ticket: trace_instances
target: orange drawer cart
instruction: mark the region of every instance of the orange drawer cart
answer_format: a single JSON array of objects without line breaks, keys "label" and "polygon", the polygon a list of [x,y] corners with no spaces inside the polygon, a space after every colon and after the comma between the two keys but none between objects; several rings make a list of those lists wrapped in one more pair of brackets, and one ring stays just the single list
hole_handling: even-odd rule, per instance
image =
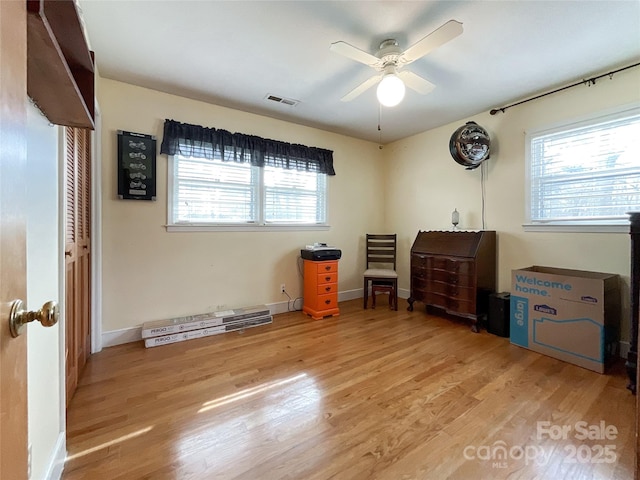
[{"label": "orange drawer cart", "polygon": [[304,283],[303,312],[309,315],[314,319],[321,319],[328,316],[339,316],[337,282],[338,284],[338,261],[320,261],[304,260]]}]

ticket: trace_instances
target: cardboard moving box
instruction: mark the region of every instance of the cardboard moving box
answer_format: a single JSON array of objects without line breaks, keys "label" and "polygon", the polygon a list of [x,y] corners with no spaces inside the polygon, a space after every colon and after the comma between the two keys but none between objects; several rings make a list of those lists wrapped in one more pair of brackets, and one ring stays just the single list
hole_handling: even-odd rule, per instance
[{"label": "cardboard moving box", "polygon": [[609,358],[617,351],[621,310],[620,283],[618,275],[612,274],[536,266],[512,271],[512,290],[510,300],[510,335],[511,343],[600,373],[604,372]]}]

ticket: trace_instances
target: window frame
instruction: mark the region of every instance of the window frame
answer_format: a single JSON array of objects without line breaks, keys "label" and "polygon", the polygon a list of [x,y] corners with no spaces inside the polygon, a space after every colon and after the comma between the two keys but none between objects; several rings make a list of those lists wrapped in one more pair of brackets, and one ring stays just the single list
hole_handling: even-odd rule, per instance
[{"label": "window frame", "polygon": [[574,220],[554,221],[534,221],[531,214],[532,186],[532,154],[531,150],[532,138],[594,125],[605,122],[640,114],[640,102],[635,102],[628,104],[622,105],[549,125],[525,131],[525,222],[522,226],[525,232],[572,232],[595,233],[629,233],[629,219],[595,221],[591,220],[579,221]]},{"label": "window frame", "polygon": [[205,222],[173,223],[174,213],[174,197],[175,187],[174,174],[177,160],[174,155],[167,155],[168,159],[167,178],[167,222],[165,226],[168,232],[190,232],[225,231],[312,231],[327,230],[331,227],[328,222],[328,207],[329,189],[328,174],[318,173],[324,177],[323,183],[324,189],[323,195],[325,218],[324,223],[269,222],[265,221],[264,200],[266,189],[264,182],[264,167],[253,166],[249,168],[257,170],[257,202],[255,206],[257,213],[257,218],[255,222],[225,222],[217,223]]}]

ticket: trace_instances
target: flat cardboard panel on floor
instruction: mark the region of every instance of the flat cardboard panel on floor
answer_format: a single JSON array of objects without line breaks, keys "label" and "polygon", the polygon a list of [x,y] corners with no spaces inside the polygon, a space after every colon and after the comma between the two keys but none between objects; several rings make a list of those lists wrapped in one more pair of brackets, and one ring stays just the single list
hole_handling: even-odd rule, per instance
[{"label": "flat cardboard panel on floor", "polygon": [[173,334],[154,337],[145,339],[145,346],[147,348],[190,340],[196,338],[200,338],[254,327],[266,324],[272,323],[272,315],[245,319],[219,326],[182,332]]},{"label": "flat cardboard panel on floor", "polygon": [[142,329],[142,338],[148,338],[157,336],[189,331],[219,326],[245,319],[260,317],[270,315],[269,308],[264,305],[255,306],[188,316],[165,320],[161,320],[144,323]]},{"label": "flat cardboard panel on floor", "polygon": [[620,310],[620,283],[618,275],[612,274],[537,266],[512,271],[512,290],[510,300],[510,343],[601,373],[605,372],[607,360],[616,352],[619,338]]}]

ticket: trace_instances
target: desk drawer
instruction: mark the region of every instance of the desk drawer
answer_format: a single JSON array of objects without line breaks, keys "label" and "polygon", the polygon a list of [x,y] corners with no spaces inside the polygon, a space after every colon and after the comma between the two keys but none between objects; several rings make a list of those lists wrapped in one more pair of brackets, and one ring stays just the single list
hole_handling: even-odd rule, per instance
[{"label": "desk drawer", "polygon": [[474,265],[473,261],[461,259],[445,257],[434,257],[430,267],[436,270],[440,270],[455,274],[472,275],[474,271]]},{"label": "desk drawer", "polygon": [[418,280],[415,284],[420,288],[450,297],[465,300],[472,300],[475,296],[476,293],[474,288],[463,286],[453,283],[447,283],[435,281],[425,282],[424,284]]},{"label": "desk drawer", "polygon": [[333,309],[338,307],[338,297],[337,292],[325,295],[318,295],[317,300],[317,310],[321,311]]},{"label": "desk drawer", "polygon": [[433,257],[427,255],[419,254],[411,254],[411,267],[420,268],[424,269],[429,267],[432,262]]},{"label": "desk drawer", "polygon": [[329,283],[337,283],[337,276],[338,276],[337,272],[334,272],[330,273],[318,273],[317,277],[317,285],[321,285]]},{"label": "desk drawer", "polygon": [[417,267],[413,265],[411,267],[411,274],[412,278],[416,278],[425,279],[427,278],[430,272],[427,268],[418,266],[419,267]]},{"label": "desk drawer", "polygon": [[447,308],[454,312],[462,314],[476,314],[476,308],[475,299],[466,301],[461,299],[457,299],[449,298],[447,302]]},{"label": "desk drawer", "polygon": [[466,275],[453,273],[440,270],[431,270],[427,272],[427,276],[431,281],[435,281],[449,284],[462,286],[469,287],[474,287],[474,277],[470,275]]},{"label": "desk drawer", "polygon": [[318,285],[317,290],[317,294],[320,295],[325,295],[331,293],[337,293],[337,284],[335,283],[328,283],[326,284]]},{"label": "desk drawer", "polygon": [[322,262],[314,262],[318,274],[325,273],[338,273],[338,261],[324,261]]}]

